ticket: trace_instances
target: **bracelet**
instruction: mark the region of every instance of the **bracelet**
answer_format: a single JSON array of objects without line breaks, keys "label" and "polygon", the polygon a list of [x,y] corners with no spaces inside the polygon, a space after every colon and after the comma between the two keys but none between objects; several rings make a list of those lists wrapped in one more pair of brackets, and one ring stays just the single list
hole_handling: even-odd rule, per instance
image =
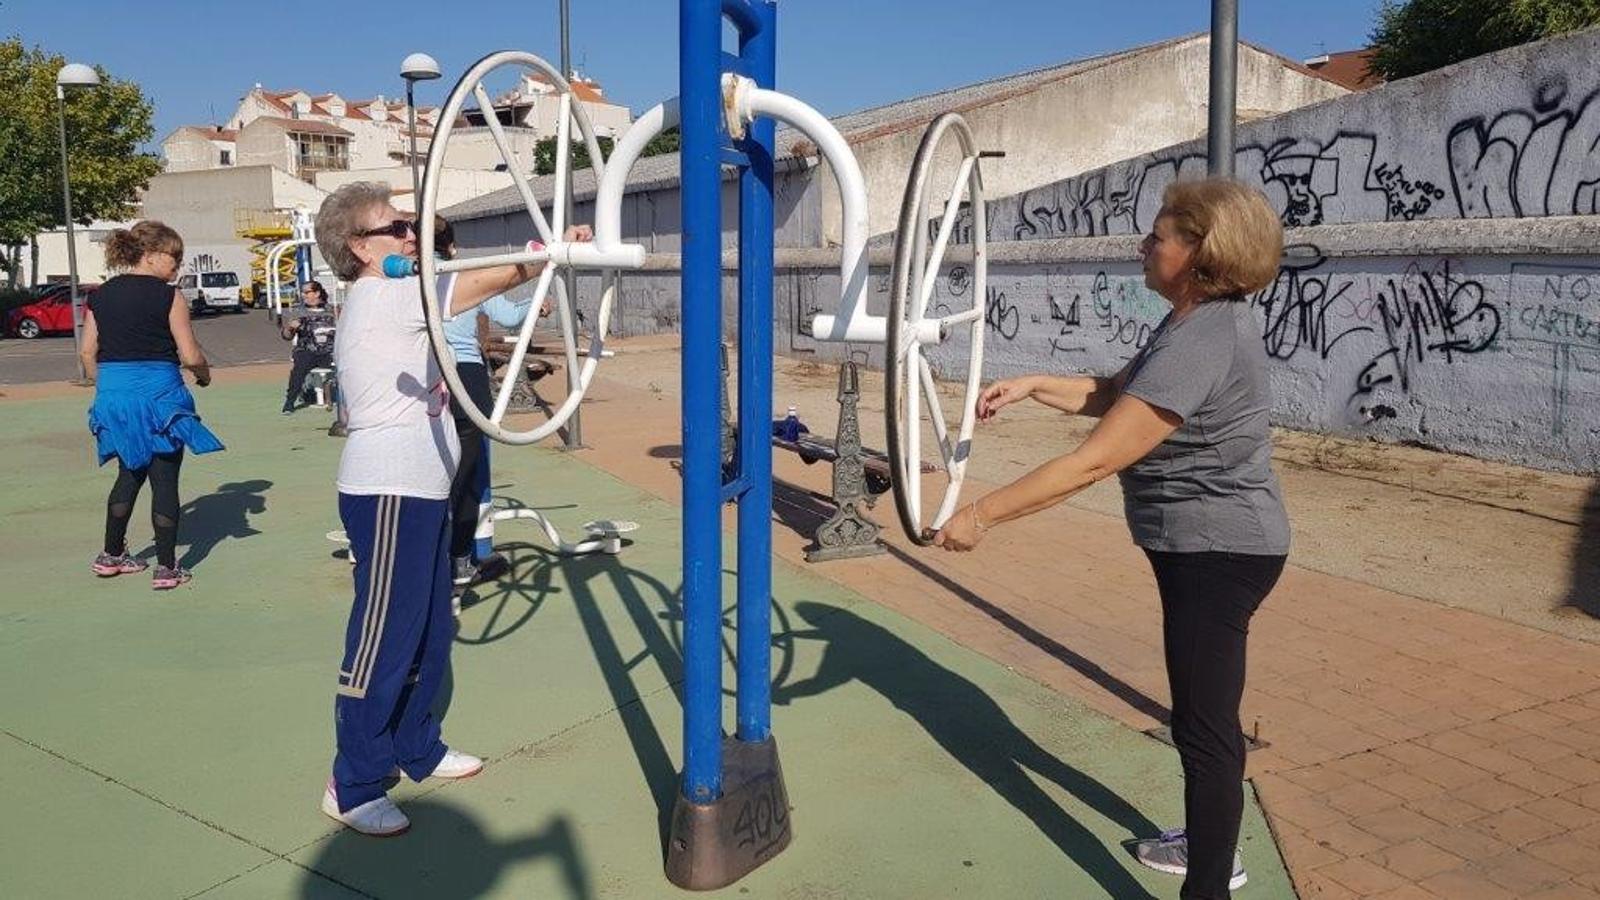
[{"label": "bracelet", "polygon": [[968,505],[972,517],[974,526],[980,534],[988,532],[990,526],[985,525],[979,517],[977,507],[977,502],[975,501]]}]

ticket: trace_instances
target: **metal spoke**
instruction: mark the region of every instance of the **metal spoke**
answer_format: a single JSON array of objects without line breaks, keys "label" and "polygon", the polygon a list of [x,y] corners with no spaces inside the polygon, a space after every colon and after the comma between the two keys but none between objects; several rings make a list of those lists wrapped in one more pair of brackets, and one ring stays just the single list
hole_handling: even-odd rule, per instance
[{"label": "metal spoke", "polygon": [[969,176],[977,157],[965,157],[953,182],[937,236],[930,255],[930,262],[923,274],[923,280],[918,289],[918,302],[915,307],[920,311],[925,311],[935,288],[953,227],[961,206],[959,199],[962,195],[961,185]]},{"label": "metal spoke", "polygon": [[556,244],[555,239],[516,156],[511,148],[494,110],[492,102],[480,81],[472,88],[486,123],[507,165],[507,169],[524,201],[536,228],[545,244]]},{"label": "metal spoke", "polygon": [[525,319],[506,371],[490,420],[497,425],[501,422],[512,398],[516,381],[520,374],[531,338],[537,304],[542,304],[556,270],[555,266],[547,265],[540,274],[531,302],[535,305],[529,316]]},{"label": "metal spoke", "polygon": [[928,410],[946,469],[948,469],[953,459],[953,449],[949,443],[947,424],[942,410],[935,380],[925,357],[918,352],[916,359],[925,398],[925,404]]}]

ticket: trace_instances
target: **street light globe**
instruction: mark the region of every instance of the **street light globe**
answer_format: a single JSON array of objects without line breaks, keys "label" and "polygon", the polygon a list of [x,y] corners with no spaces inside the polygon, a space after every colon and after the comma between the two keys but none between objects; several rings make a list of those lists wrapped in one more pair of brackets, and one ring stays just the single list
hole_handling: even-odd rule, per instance
[{"label": "street light globe", "polygon": [[428,54],[418,52],[408,55],[402,62],[401,71],[402,77],[409,81],[431,80],[442,77],[438,62]]},{"label": "street light globe", "polygon": [[71,63],[64,66],[59,70],[56,81],[60,87],[98,87],[101,83],[99,75],[92,67],[79,63]]}]

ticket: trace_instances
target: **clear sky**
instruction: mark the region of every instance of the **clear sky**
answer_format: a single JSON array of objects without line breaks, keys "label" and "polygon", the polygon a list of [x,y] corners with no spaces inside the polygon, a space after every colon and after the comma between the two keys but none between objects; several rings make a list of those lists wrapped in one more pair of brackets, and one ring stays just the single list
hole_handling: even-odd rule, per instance
[{"label": "clear sky", "polygon": [[[559,61],[558,0],[457,0],[453,2],[307,0],[0,0],[0,36],[13,37],[138,82],[155,103],[155,144],[176,126],[225,120],[251,86],[339,93],[349,99],[405,96],[398,63],[411,51],[426,51],[440,61],[446,78],[419,86],[418,103],[439,104],[466,65],[493,49],[522,49]],[[779,88],[832,115],[956,86],[1209,29],[1208,0],[779,0]],[[572,0],[571,55],[583,73],[600,81],[609,97],[639,111],[677,92],[677,3],[672,0]],[[1379,0],[1239,0],[1241,38],[1296,59],[1365,45]]]}]

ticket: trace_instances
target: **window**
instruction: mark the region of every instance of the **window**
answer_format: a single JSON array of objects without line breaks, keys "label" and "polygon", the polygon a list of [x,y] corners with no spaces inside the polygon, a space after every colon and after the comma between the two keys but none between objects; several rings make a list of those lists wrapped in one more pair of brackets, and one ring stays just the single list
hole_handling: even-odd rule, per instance
[{"label": "window", "polygon": [[230,166],[233,164],[232,157],[232,151],[224,149],[220,151],[220,164],[224,166]]},{"label": "window", "polygon": [[235,287],[239,284],[237,276],[234,272],[227,271],[225,272],[209,272],[201,274],[201,285],[208,288]]}]

